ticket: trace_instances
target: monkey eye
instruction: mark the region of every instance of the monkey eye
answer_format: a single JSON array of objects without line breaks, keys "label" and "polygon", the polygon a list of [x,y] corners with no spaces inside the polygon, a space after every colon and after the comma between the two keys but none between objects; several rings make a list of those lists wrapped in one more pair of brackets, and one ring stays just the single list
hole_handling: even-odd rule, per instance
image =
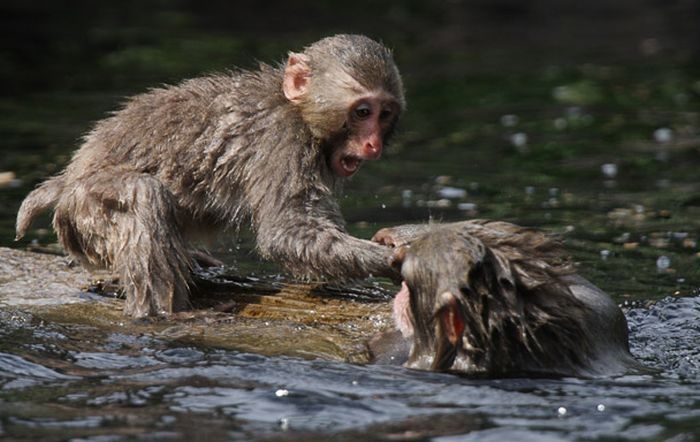
[{"label": "monkey eye", "polygon": [[369,105],[365,104],[360,104],[354,111],[355,116],[360,119],[364,119],[370,116],[371,114],[371,109]]},{"label": "monkey eye", "polygon": [[391,110],[389,109],[385,109],[380,112],[380,119],[383,120],[388,120],[392,115],[393,114]]}]

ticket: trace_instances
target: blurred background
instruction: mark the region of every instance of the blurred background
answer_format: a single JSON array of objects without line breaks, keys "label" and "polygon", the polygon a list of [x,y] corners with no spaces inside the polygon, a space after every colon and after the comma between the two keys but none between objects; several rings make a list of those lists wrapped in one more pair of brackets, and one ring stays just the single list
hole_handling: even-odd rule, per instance
[{"label": "blurred background", "polygon": [[[380,161],[367,165],[346,187],[342,202],[351,232],[367,238],[380,227],[408,222],[447,221],[478,217],[501,219],[562,233],[583,273],[621,301],[694,294],[700,284],[698,237],[700,232],[700,2],[688,0],[592,0],[574,3],[555,0],[395,1],[203,1],[177,0],[32,2],[4,0],[0,10],[0,245],[18,247],[55,242],[46,215],[22,242],[14,243],[14,216],[23,197],[44,178],[60,171],[93,123],[119,107],[125,97],[165,83],[234,67],[255,68],[258,61],[274,62],[324,36],[341,32],[364,33],[392,47],[405,81],[409,106],[395,142]],[[252,254],[249,233],[238,239],[222,239],[213,251],[245,272],[271,272],[275,267],[260,264]]]}]

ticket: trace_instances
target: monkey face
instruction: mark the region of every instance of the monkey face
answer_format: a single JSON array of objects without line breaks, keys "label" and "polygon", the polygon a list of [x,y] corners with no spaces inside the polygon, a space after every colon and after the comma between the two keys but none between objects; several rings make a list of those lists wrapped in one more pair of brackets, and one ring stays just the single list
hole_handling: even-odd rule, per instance
[{"label": "monkey face", "polygon": [[348,177],[356,173],[365,161],[378,159],[405,105],[400,77],[389,52],[383,47],[365,38],[343,36],[338,38],[348,46],[342,48],[326,47],[328,41],[322,41],[310,47],[303,53],[290,53],[284,72],[282,87],[284,95],[301,113],[302,118],[313,137],[331,148],[327,151],[329,167],[336,176]]},{"label": "monkey face", "polygon": [[392,132],[400,111],[398,104],[391,97],[378,93],[367,95],[357,100],[349,106],[345,129],[346,137],[335,145],[329,159],[330,167],[337,176],[348,177],[354,174],[366,160],[375,160],[380,158],[388,136]]},{"label": "monkey face", "polygon": [[485,250],[482,243],[474,238],[447,231],[441,234],[430,234],[413,242],[410,246],[403,246],[396,250],[394,264],[400,266],[403,279],[402,287],[394,301],[394,316],[395,322],[402,335],[412,343],[409,358],[406,366],[417,369],[437,371],[455,370],[455,363],[460,363],[459,371],[472,371],[471,362],[463,350],[470,347],[470,328],[479,327],[479,315],[472,315],[469,298],[479,298],[472,288],[474,272],[479,271]]}]

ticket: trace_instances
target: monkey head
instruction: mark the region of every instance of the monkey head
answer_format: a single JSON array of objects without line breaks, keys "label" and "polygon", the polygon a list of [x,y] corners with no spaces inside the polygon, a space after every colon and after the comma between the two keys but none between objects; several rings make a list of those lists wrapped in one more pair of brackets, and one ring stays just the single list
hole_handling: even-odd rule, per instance
[{"label": "monkey head", "polygon": [[366,37],[357,35],[338,35],[323,39],[306,48],[303,53],[290,53],[284,70],[283,91],[286,98],[299,109],[304,121],[315,138],[331,145],[328,159],[330,168],[337,176],[348,177],[354,174],[364,161],[378,159],[405,106],[402,81],[389,49]]},{"label": "monkey head", "polygon": [[559,268],[530,243],[539,237],[526,233],[503,236],[497,225],[491,229],[502,242],[498,246],[484,244],[481,238],[464,230],[437,225],[408,244],[399,246],[394,253],[392,265],[401,271],[403,282],[394,302],[394,318],[398,329],[411,345],[406,367],[434,371],[446,371],[476,375],[495,375],[519,373],[571,373],[583,367],[590,354],[592,335],[585,323],[587,308],[571,291],[560,278],[567,267]]},{"label": "monkey head", "polygon": [[[400,269],[403,278],[402,287],[394,300],[394,317],[397,327],[406,339],[412,342],[407,367],[425,370],[442,371],[454,370],[454,363],[471,364],[469,356],[465,349],[475,349],[470,341],[472,328],[478,328],[480,320],[479,313],[470,311],[472,306],[466,297],[479,297],[473,286],[474,273],[484,268],[481,264],[486,257],[488,251],[478,239],[449,230],[422,236],[410,244],[399,247],[394,254],[393,265]],[[474,367],[464,367],[463,372],[472,372]]]}]

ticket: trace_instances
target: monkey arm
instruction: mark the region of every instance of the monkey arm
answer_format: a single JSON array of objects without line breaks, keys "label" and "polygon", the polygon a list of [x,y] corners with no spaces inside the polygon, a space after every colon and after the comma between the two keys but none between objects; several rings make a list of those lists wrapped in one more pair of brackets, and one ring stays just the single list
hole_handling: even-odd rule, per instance
[{"label": "monkey arm", "polygon": [[327,217],[302,213],[299,209],[281,213],[276,217],[267,217],[257,222],[257,244],[259,253],[265,258],[278,262],[295,274],[307,276],[322,276],[341,279],[374,276],[398,277],[398,272],[389,265],[393,250],[389,247],[351,236],[338,223]]},{"label": "monkey arm", "polygon": [[420,236],[434,228],[434,224],[408,224],[398,226],[383,228],[376,232],[372,238],[372,241],[381,244],[397,248],[410,243]]}]

